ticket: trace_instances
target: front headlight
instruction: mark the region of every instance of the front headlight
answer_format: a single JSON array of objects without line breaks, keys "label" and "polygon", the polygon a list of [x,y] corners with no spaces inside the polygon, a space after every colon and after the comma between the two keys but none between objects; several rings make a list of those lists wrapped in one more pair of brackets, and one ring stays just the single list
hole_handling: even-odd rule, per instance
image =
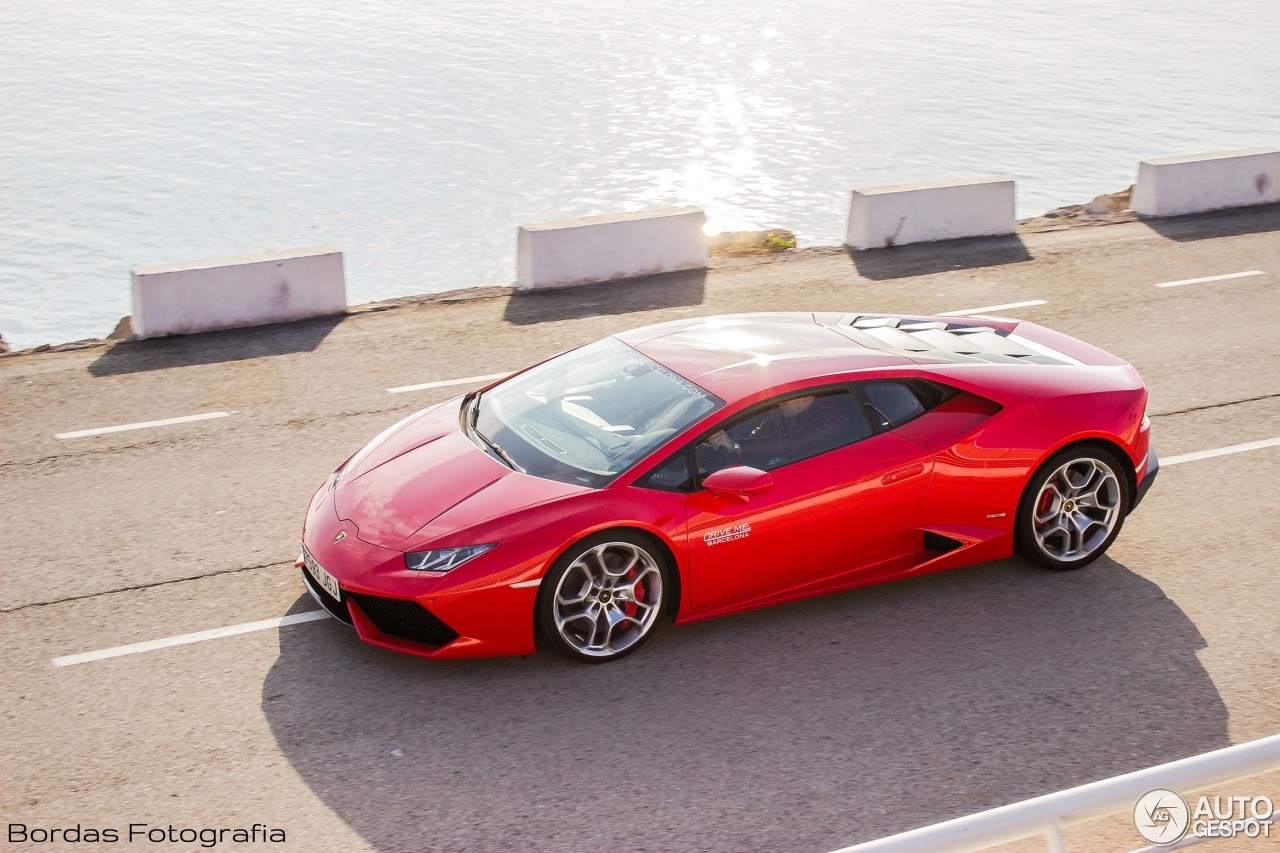
[{"label": "front headlight", "polygon": [[471,546],[415,552],[406,552],[404,556],[407,569],[423,571],[447,572],[494,547],[493,544]]}]

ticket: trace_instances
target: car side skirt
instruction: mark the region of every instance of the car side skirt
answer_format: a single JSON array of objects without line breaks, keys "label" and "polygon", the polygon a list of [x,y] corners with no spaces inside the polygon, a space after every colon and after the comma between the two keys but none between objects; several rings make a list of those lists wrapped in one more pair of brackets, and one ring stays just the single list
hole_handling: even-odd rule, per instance
[{"label": "car side skirt", "polygon": [[923,575],[1011,556],[1013,552],[1013,531],[999,529],[936,525],[926,529],[961,543],[959,547],[944,553],[923,549],[924,527],[906,531],[888,551],[873,560],[849,566],[760,592],[682,613],[675,622],[680,625],[877,584]]}]

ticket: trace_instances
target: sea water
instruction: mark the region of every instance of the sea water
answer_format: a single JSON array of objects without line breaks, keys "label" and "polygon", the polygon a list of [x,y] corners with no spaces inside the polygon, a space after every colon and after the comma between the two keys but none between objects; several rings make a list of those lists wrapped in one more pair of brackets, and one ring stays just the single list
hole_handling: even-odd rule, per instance
[{"label": "sea water", "polygon": [[1280,143],[1280,3],[1221,0],[1048,2],[801,0],[785,3],[730,0],[505,0],[454,2],[391,0],[0,0],[0,331],[14,348],[106,335],[130,308],[129,267],[332,242],[345,252],[350,302],[513,282],[517,223],[690,203],[707,209],[709,232],[785,226],[805,245],[841,243],[851,187],[997,173],[1016,177],[1020,217],[1129,186],[1140,158]]}]

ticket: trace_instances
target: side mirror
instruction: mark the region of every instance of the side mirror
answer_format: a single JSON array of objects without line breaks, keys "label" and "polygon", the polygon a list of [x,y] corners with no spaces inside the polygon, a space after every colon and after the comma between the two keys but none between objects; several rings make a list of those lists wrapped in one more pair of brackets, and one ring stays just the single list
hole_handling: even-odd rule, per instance
[{"label": "side mirror", "polygon": [[737,503],[745,503],[753,496],[761,496],[768,493],[773,486],[773,481],[769,473],[747,466],[738,465],[722,469],[710,475],[703,480],[702,485],[718,497]]}]

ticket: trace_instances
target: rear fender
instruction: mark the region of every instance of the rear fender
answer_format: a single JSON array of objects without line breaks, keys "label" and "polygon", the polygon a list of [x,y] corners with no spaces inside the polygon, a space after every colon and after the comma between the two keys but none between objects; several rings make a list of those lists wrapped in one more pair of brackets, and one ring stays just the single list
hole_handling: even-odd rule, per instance
[{"label": "rear fender", "polygon": [[1111,435],[1104,433],[1094,432],[1071,438],[1057,445],[1036,464],[1026,479],[1028,483],[1052,456],[1065,449],[1095,446],[1104,448],[1115,454],[1121,463],[1128,487],[1129,509],[1131,509],[1137,493],[1137,484],[1136,467],[1130,457],[1130,452]]}]

